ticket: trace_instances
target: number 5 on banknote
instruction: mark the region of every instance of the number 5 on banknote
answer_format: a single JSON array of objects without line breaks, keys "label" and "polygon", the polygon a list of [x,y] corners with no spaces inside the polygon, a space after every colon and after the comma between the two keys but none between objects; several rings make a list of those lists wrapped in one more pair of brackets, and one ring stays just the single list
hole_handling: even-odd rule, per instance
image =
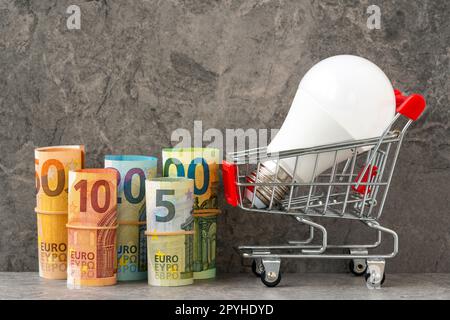
[{"label": "number 5 on banknote", "polygon": [[186,231],[192,224],[193,188],[193,180],[185,178],[173,177],[147,179],[146,184],[147,220],[147,230],[151,232],[166,233],[178,233]]},{"label": "number 5 on banknote", "polygon": [[160,190],[156,190],[156,207],[159,208],[163,207],[167,209],[167,214],[163,216],[159,214],[159,212],[156,213],[156,221],[159,222],[167,222],[171,220],[175,217],[175,208],[174,203],[170,202],[172,201],[163,200],[164,195],[173,195],[175,194],[175,190],[163,189],[158,189]]},{"label": "number 5 on banknote", "polygon": [[193,280],[192,262],[193,260],[193,218],[192,214],[194,181],[183,177],[164,177],[160,178],[146,179],[147,223],[148,248],[149,276],[149,284],[160,286],[174,286],[192,284]]}]

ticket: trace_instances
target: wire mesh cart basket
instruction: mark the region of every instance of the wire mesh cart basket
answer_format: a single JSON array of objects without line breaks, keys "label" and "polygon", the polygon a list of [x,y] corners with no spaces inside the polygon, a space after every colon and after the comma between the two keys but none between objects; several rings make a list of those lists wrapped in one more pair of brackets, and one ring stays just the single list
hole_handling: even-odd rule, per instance
[{"label": "wire mesh cart basket", "polygon": [[[425,108],[425,100],[418,94],[406,96],[396,89],[396,115],[381,136],[368,139],[344,142],[302,149],[283,151],[276,154],[268,153],[267,148],[251,149],[228,154],[222,166],[226,201],[233,206],[238,206],[247,212],[287,215],[309,228],[309,237],[303,241],[290,241],[286,244],[259,246],[240,246],[236,248],[242,257],[253,259],[252,270],[266,286],[275,287],[281,280],[280,265],[283,258],[315,258],[348,259],[350,271],[356,275],[364,275],[368,288],[380,288],[385,278],[385,259],[393,258],[398,253],[398,236],[396,232],[380,224],[378,219],[381,217],[401,145],[408,127],[420,116]],[[359,220],[368,230],[377,234],[377,239],[374,243],[364,244],[329,244],[327,229],[316,221],[320,218]],[[368,252],[380,246],[383,234],[393,238],[393,247],[391,252],[383,254]],[[310,171],[310,178],[298,178],[298,172]],[[320,241],[314,241],[316,233],[320,234]],[[327,162],[329,169],[320,172]]]}]

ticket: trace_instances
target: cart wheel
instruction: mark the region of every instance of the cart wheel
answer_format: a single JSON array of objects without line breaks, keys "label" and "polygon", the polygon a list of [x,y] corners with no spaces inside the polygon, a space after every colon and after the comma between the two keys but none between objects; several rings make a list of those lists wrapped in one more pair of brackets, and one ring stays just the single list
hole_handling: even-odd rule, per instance
[{"label": "cart wheel", "polygon": [[270,287],[274,287],[278,285],[280,283],[281,279],[281,274],[279,271],[278,273],[272,272],[268,272],[267,274],[265,270],[261,272],[261,280],[266,286]]},{"label": "cart wheel", "polygon": [[366,283],[369,288],[378,288],[382,286],[384,284],[386,276],[384,272],[381,280],[380,283],[376,283],[374,276],[367,272],[365,275],[365,277]]},{"label": "cart wheel", "polygon": [[354,274],[356,276],[361,276],[365,274],[366,274],[367,266],[367,264],[360,259],[359,258],[356,264],[354,260],[350,260],[349,265],[350,272]]},{"label": "cart wheel", "polygon": [[261,277],[261,273],[264,271],[264,267],[260,259],[256,259],[254,260],[253,260],[251,268],[252,268],[252,272],[258,277]]}]

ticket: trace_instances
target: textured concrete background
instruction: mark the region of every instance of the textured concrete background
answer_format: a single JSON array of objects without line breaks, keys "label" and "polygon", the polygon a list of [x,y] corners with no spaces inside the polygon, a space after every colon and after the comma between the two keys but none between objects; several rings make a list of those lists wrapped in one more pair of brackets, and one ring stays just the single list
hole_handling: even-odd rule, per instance
[{"label": "textured concrete background", "polygon": [[[160,149],[170,144],[171,131],[179,127],[192,129],[194,120],[203,120],[203,128],[278,128],[286,115],[301,77],[315,63],[331,55],[349,53],[364,56],[379,65],[398,88],[424,93],[429,106],[425,114],[410,130],[401,153],[382,223],[397,230],[400,237],[400,254],[388,263],[388,272],[450,272],[450,237],[449,186],[450,174],[449,117],[450,1],[298,1],[252,0],[205,1],[181,0],[148,1],[138,0],[94,1],[0,0],[0,271],[37,270],[33,149],[39,146],[82,143],[87,145],[87,166],[101,166],[106,153],[137,153],[160,155]],[[218,266],[220,271],[248,271],[231,247],[240,244],[277,242],[303,238],[305,229],[293,225],[288,217],[257,216],[245,214],[239,210],[225,207],[218,228]],[[345,271],[345,261],[284,261],[283,268],[288,271]],[[332,221],[327,224],[334,233],[329,240],[365,239],[357,225]],[[72,3],[82,7],[81,30],[67,30],[65,10]],[[368,30],[366,8],[371,4],[379,4],[382,15],[381,30]]]}]

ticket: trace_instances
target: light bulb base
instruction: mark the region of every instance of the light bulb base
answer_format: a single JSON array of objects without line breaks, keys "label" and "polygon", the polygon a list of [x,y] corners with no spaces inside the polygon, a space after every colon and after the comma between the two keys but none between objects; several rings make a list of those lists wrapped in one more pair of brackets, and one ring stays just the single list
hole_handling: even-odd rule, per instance
[{"label": "light bulb base", "polygon": [[[294,181],[292,175],[274,161],[269,161],[259,164],[259,173],[256,169],[246,177],[247,182],[252,183],[280,183],[280,185],[274,186],[262,186],[246,187],[246,198],[258,208],[264,208],[270,206],[271,200],[273,205],[281,205],[281,203],[289,191],[289,187],[281,184],[283,184]],[[254,191],[256,189],[256,198],[253,202]],[[271,167],[275,168],[272,171]]]}]

